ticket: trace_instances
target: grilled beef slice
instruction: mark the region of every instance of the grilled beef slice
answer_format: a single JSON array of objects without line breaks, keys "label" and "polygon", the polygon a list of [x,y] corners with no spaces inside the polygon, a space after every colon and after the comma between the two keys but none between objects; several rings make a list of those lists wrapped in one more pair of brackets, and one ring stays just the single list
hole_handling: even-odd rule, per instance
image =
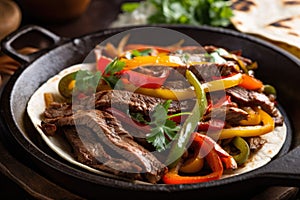
[{"label": "grilled beef slice", "polygon": [[[144,173],[142,174],[146,179],[148,181],[152,183],[159,181],[162,175],[167,169],[167,167],[159,161],[156,157],[143,147],[134,141],[132,136],[126,131],[122,128],[121,124],[117,121],[115,117],[109,113],[98,110],[80,110],[75,113],[71,116],[61,118],[57,121],[57,125],[61,127],[68,126],[83,126],[87,127],[93,131],[97,136],[101,142],[109,152],[116,153],[128,162],[131,162],[140,167]],[[131,173],[136,173],[136,171],[132,171]]]},{"label": "grilled beef slice", "polygon": [[69,116],[72,115],[72,107],[70,104],[64,103],[53,102],[47,107],[46,108],[44,112],[44,118],[45,118],[44,122],[48,123],[52,123],[56,121],[60,118],[65,116]]},{"label": "grilled beef slice", "polygon": [[273,117],[275,122],[275,125],[282,125],[283,123],[283,118],[280,114],[278,109],[275,106],[274,102],[270,101],[270,100],[265,94],[257,92],[258,91],[251,91],[238,86],[227,89],[226,90],[227,94],[230,95],[232,100],[242,106],[259,106],[265,111]]},{"label": "grilled beef slice", "polygon": [[[150,112],[154,109],[154,107],[161,103],[165,102],[165,99],[158,98],[132,92],[124,90],[107,90],[103,91],[100,91],[93,95],[74,103],[87,108],[94,108],[102,110],[106,108],[112,107],[126,112],[128,108],[132,112],[142,113],[144,116],[148,116]],[[192,109],[195,103],[195,100],[189,100],[185,101],[172,101],[169,110],[170,113],[186,111]]]},{"label": "grilled beef slice", "polygon": [[206,121],[212,119],[219,119],[223,120],[224,119],[228,124],[235,125],[239,124],[240,121],[246,119],[247,119],[248,113],[242,109],[238,108],[236,105],[231,103],[232,104],[223,105],[217,108],[212,108],[214,109],[209,110],[209,112],[204,115],[204,121]]},{"label": "grilled beef slice", "polygon": [[212,63],[205,63],[197,65],[193,65],[188,68],[195,74],[195,75],[200,81],[204,80],[205,81],[209,81],[213,80],[213,77],[227,76],[233,73],[234,72],[238,72],[234,62],[228,61],[228,62],[220,64]]},{"label": "grilled beef slice", "polygon": [[[115,175],[132,179],[137,180],[142,180],[141,175],[137,172],[141,172],[141,168],[135,164],[127,161],[123,159],[113,157],[106,152],[98,137],[94,134],[92,130],[83,126],[69,126],[63,128],[63,132],[71,146],[76,160],[93,168],[101,170]],[[138,173],[125,173],[128,169],[131,171],[135,171]],[[79,134],[83,132],[85,134]],[[109,167],[113,165],[115,167]]]}]

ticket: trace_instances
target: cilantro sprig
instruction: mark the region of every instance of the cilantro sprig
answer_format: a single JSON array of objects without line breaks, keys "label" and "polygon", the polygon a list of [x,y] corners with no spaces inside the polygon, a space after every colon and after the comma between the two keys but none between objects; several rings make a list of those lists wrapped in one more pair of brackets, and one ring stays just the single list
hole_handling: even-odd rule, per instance
[{"label": "cilantro sprig", "polygon": [[148,17],[148,23],[151,24],[165,23],[170,24],[183,24],[202,25],[221,26],[225,27],[231,24],[230,18],[234,15],[231,6],[231,1],[227,0],[145,0],[139,4],[135,2],[131,3],[126,2],[121,7],[122,11],[126,13],[131,13],[135,10],[144,5],[143,3],[150,5],[155,8],[155,12]]},{"label": "cilantro sprig", "polygon": [[119,79],[119,78],[116,74],[122,70],[125,66],[126,65],[125,62],[120,61],[119,58],[115,58],[114,60],[107,65],[103,74],[102,73],[102,78],[112,89],[115,86]]},{"label": "cilantro sprig", "polygon": [[102,75],[100,71],[93,72],[88,70],[79,70],[76,72],[75,81],[76,79],[75,86],[75,91],[78,93],[90,94],[96,92],[96,90],[101,79],[105,81],[113,89],[119,78],[116,74],[121,71],[124,67],[125,63],[121,61],[117,58],[116,58],[113,60],[107,65]]},{"label": "cilantro sprig", "polygon": [[86,70],[78,70],[76,74],[76,78],[75,87],[76,92],[82,92],[86,94],[95,92],[97,88],[99,82],[101,78],[101,74],[99,71],[95,72],[96,73]]},{"label": "cilantro sprig", "polygon": [[179,125],[175,122],[171,120],[169,120],[173,117],[186,114],[191,114],[187,112],[177,113],[179,114],[168,115],[168,109],[170,106],[172,100],[167,100],[163,103],[157,105],[154,109],[151,122],[149,124],[151,128],[151,133],[147,134],[146,137],[147,142],[151,143],[156,149],[156,150],[160,152],[169,148],[172,141],[176,139],[178,137],[177,133],[180,129],[180,125]]}]

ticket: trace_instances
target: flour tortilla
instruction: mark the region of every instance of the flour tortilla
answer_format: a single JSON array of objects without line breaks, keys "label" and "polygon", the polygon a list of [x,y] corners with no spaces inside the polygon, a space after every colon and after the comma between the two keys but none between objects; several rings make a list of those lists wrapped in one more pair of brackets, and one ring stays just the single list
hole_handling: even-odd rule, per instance
[{"label": "flour tortilla", "polygon": [[231,20],[236,29],[242,32],[248,33],[256,35],[273,43],[277,45],[290,52],[296,56],[300,58],[300,0],[235,0],[231,0],[233,4],[232,6],[234,15]]},{"label": "flour tortilla", "polygon": [[[59,80],[65,75],[72,72],[76,71],[80,69],[93,70],[95,69],[95,64],[88,63],[86,64],[78,64],[65,69],[58,74],[51,78],[40,87],[36,91],[29,100],[27,108],[27,112],[32,122],[46,144],[55,152],[64,159],[71,163],[91,172],[99,174],[108,177],[125,180],[129,181],[129,180],[104,172],[97,170],[79,162],[74,158],[72,152],[71,147],[65,139],[61,135],[49,136],[45,135],[43,131],[41,130],[40,125],[42,121],[42,116],[46,106],[44,99],[44,93],[52,93],[55,97],[59,97],[58,84]],[[225,178],[238,175],[258,168],[270,162],[273,157],[276,156],[282,147],[285,141],[287,133],[287,129],[285,124],[280,127],[276,127],[274,131],[264,135],[261,137],[267,141],[260,150],[256,153],[246,162],[244,166],[237,169],[233,171],[225,171],[225,172],[222,178]],[[145,182],[139,181],[134,181],[135,183],[144,184],[150,184]]]}]

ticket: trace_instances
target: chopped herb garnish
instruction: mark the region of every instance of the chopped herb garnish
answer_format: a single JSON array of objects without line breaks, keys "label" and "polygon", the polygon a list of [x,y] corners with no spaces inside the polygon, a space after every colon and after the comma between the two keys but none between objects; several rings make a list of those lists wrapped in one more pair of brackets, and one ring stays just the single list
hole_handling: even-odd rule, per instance
[{"label": "chopped herb garnish", "polygon": [[142,56],[147,56],[151,55],[152,49],[136,50],[135,48],[134,50],[126,52],[125,58],[126,57],[127,59],[131,59],[135,57]]},{"label": "chopped herb garnish", "polygon": [[90,93],[94,93],[96,90],[99,82],[101,78],[101,74],[99,71],[95,72],[96,73],[86,70],[78,70],[76,74],[76,79],[75,86],[76,92],[82,92],[86,94]]},{"label": "chopped herb garnish", "polygon": [[234,15],[231,6],[231,1],[225,0],[146,0],[139,3],[138,6],[136,2],[131,3],[127,2],[121,6],[123,12],[131,13],[135,10],[139,8],[139,6],[145,6],[145,3],[152,6],[154,8],[154,12],[149,15],[147,19],[149,24],[157,24],[161,23],[166,24],[183,24],[202,25],[221,26],[225,27],[231,24],[230,18]]},{"label": "chopped herb garnish", "polygon": [[116,75],[116,73],[121,71],[125,66],[125,62],[120,61],[118,58],[116,58],[111,62],[109,63],[105,69],[104,73],[103,73],[102,78],[111,88],[115,88],[114,87],[120,78]]},{"label": "chopped herb garnish", "polygon": [[158,152],[165,150],[170,147],[170,143],[177,138],[177,133],[180,129],[180,125],[179,125],[175,122],[169,119],[173,117],[173,116],[177,116],[187,114],[191,114],[189,113],[179,113],[172,115],[168,115],[168,109],[170,105],[172,100],[167,100],[163,103],[157,105],[154,109],[152,117],[153,118],[151,122],[149,124],[151,127],[151,133],[147,134],[146,137],[147,141],[153,145],[156,149]]}]

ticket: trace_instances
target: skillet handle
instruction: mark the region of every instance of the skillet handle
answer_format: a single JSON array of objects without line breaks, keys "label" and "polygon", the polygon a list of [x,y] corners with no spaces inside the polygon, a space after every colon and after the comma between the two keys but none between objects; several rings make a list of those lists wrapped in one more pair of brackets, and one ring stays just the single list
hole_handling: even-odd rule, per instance
[{"label": "skillet handle", "polygon": [[261,176],[267,179],[269,183],[270,184],[274,185],[289,186],[293,186],[300,187],[300,146],[298,146],[292,150],[285,155],[276,159],[265,166],[261,174]]},{"label": "skillet handle", "polygon": [[18,39],[27,34],[31,32],[36,32],[40,34],[50,40],[53,45],[56,45],[60,43],[64,40],[62,37],[58,36],[57,35],[42,27],[34,25],[27,25],[12,33],[6,37],[1,41],[1,51],[23,64],[25,64],[29,63],[40,56],[43,53],[40,51],[30,54],[24,54],[18,53],[14,46],[14,44]]}]

